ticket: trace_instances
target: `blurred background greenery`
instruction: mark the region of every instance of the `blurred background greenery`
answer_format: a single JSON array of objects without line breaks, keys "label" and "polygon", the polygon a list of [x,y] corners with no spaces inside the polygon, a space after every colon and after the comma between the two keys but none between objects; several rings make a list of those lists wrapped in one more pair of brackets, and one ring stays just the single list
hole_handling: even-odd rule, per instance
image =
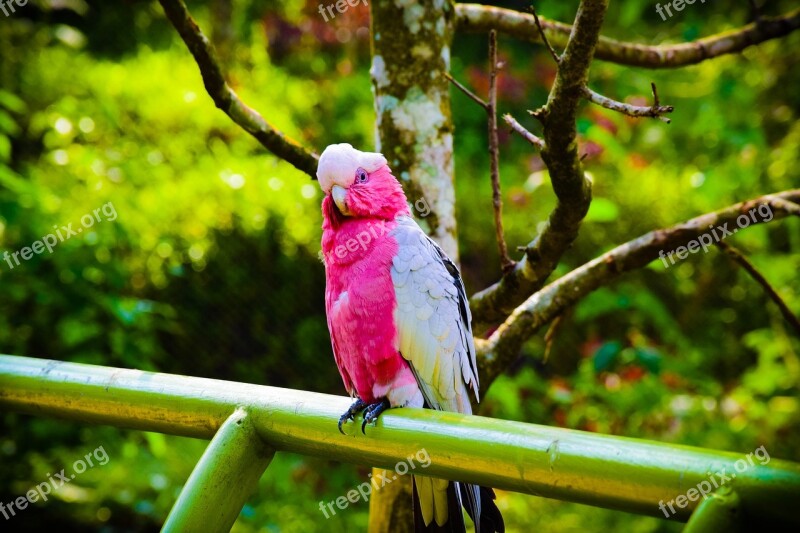
[{"label": "blurred background greenery", "polygon": [[[331,352],[323,308],[324,274],[319,255],[321,194],[315,182],[267,152],[216,108],[204,91],[196,65],[154,1],[34,0],[0,21],[0,251],[14,252],[111,201],[118,214],[12,269],[0,261],[0,353],[167,372],[343,394]],[[542,338],[530,340],[516,365],[493,385],[482,405],[483,415],[746,453],[764,444],[771,456],[800,461],[799,344],[759,285],[714,249],[665,270],[660,261],[594,293],[564,316],[546,363]],[[580,236],[557,275],[641,234],[744,199],[799,186],[800,33],[735,54],[676,71],[647,71],[594,62],[591,87],[615,98],[649,102],[649,81],[657,82],[662,102],[676,106],[670,126],[655,120],[636,120],[584,106],[579,123],[581,148],[594,181],[595,200]],[[280,129],[317,150],[337,141],[372,150],[374,116],[369,76],[369,14],[363,4],[325,24],[314,1],[214,0],[188,4],[217,45],[235,91]],[[157,531],[206,442],[0,413],[0,502],[8,502],[101,445],[110,463],[89,470],[45,502],[38,502],[0,526],[2,530]],[[366,469],[281,453],[269,468],[233,531],[343,531],[366,529],[368,506],[361,502],[325,521],[317,507],[367,479]],[[483,111],[454,91],[458,215],[463,271],[470,294],[498,279]],[[742,25],[750,20],[749,2],[693,4],[664,23],[649,0],[612,2],[603,34],[643,43],[682,42]],[[501,167],[509,248],[528,242],[555,202],[541,159],[523,142],[502,129]],[[628,531],[677,531],[675,523],[500,491],[498,501],[510,531],[570,531],[618,528]],[[800,313],[800,219],[750,228],[728,240],[746,252],[796,313]],[[500,107],[536,131],[524,110],[543,104],[555,72],[544,49],[501,37]],[[459,34],[453,46],[453,75],[482,94],[488,86],[485,36]],[[542,15],[569,23],[578,2],[537,2]],[[796,6],[790,0],[769,2],[765,13],[778,14]],[[524,1],[496,4],[523,9]]]}]

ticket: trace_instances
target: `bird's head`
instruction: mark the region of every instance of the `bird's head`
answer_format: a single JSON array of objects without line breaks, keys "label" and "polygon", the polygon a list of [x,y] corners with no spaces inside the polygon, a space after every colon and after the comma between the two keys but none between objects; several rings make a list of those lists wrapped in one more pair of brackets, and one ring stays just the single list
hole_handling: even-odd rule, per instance
[{"label": "bird's head", "polygon": [[399,183],[392,174],[383,154],[359,151],[346,143],[327,146],[320,157],[317,173],[319,184],[326,196],[323,202],[323,211],[334,223],[343,221],[349,218],[378,218],[390,220],[400,214],[408,214],[409,211],[405,195]]}]

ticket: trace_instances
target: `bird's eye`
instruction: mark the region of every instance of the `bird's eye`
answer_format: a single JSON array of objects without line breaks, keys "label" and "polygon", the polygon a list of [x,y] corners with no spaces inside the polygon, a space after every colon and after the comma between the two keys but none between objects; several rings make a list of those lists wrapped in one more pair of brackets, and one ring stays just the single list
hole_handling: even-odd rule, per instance
[{"label": "bird's eye", "polygon": [[356,172],[356,180],[355,178],[356,183],[363,183],[367,182],[368,178],[368,175],[366,171],[362,168],[358,168]]}]

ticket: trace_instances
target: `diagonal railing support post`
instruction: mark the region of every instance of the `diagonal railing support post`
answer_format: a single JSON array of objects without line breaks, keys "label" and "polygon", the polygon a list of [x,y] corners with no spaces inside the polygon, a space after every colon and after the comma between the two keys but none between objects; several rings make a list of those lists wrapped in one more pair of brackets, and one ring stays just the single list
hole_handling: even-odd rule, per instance
[{"label": "diagonal railing support post", "polygon": [[237,409],[221,426],[211,441],[186,483],[162,528],[163,532],[203,531],[212,533],[230,531],[243,506],[255,490],[259,479],[276,453],[257,434],[245,410]]},{"label": "diagonal railing support post", "polygon": [[734,533],[743,530],[743,521],[741,501],[737,493],[729,487],[723,487],[701,502],[692,514],[682,533],[700,533],[724,531],[728,533]]}]

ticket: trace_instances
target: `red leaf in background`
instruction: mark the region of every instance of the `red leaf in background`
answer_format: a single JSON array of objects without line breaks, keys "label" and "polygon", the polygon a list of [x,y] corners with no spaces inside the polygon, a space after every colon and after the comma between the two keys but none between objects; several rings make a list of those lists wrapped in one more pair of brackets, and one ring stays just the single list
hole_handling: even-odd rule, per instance
[{"label": "red leaf in background", "polygon": [[552,59],[549,55],[545,53],[546,58],[544,61],[540,60],[535,62],[534,68],[535,76],[535,82],[548,89],[553,85],[557,72],[556,68],[552,61]]},{"label": "red leaf in background", "polygon": [[599,144],[592,141],[587,141],[582,143],[580,153],[582,157],[589,158],[594,158],[600,155],[604,152],[604,148]]},{"label": "red leaf in background", "polygon": [[662,372],[660,376],[662,381],[665,385],[671,389],[677,389],[681,387],[683,383],[683,379],[679,375],[672,372]]},{"label": "red leaf in background", "polygon": [[473,65],[468,68],[465,73],[467,78],[468,86],[475,93],[480,97],[485,99],[488,94],[489,86],[489,74],[479,67]]},{"label": "red leaf in background", "polygon": [[649,162],[641,154],[633,153],[628,156],[628,163],[632,168],[637,169],[643,169],[649,167]]},{"label": "red leaf in background", "polygon": [[615,135],[616,135],[618,131],[618,127],[616,123],[605,113],[596,108],[592,108],[590,115],[590,119],[598,126]]},{"label": "red leaf in background", "polygon": [[545,169],[546,167],[543,160],[539,154],[529,156],[528,161],[528,168],[531,173],[537,172]]},{"label": "red leaf in background", "polygon": [[499,72],[498,81],[498,99],[510,102],[517,103],[526,102],[528,94],[525,80],[521,77],[516,75],[508,67],[509,64],[506,58],[501,55],[498,60],[506,66]]},{"label": "red leaf in background", "polygon": [[592,357],[597,350],[603,345],[603,340],[594,335],[585,341],[580,347],[580,352],[582,357],[587,358]]},{"label": "red leaf in background", "polygon": [[514,187],[509,190],[508,197],[510,202],[514,205],[520,207],[525,207],[529,204],[530,200],[530,196],[520,187]]},{"label": "red leaf in background", "polygon": [[270,54],[279,58],[288,55],[293,49],[299,45],[304,32],[298,27],[287,21],[277,13],[266,13],[262,20],[264,30],[267,37]]},{"label": "red leaf in background", "polygon": [[566,413],[562,408],[557,408],[553,414],[553,419],[555,424],[560,427],[566,427],[567,422],[566,419]]},{"label": "red leaf in background", "polygon": [[637,381],[641,379],[647,372],[643,367],[636,365],[633,365],[625,367],[619,373],[621,377],[624,381]]},{"label": "red leaf in background", "polygon": [[[637,106],[647,107],[653,105],[653,102],[642,96],[631,96],[626,98],[625,102],[632,105]],[[631,125],[638,125],[646,120],[641,118],[631,117],[626,115],[624,118],[627,123]]]},{"label": "red leaf in background", "polygon": [[571,388],[569,382],[565,379],[561,377],[553,377],[550,384],[552,388],[558,389],[565,392],[571,392]]}]

